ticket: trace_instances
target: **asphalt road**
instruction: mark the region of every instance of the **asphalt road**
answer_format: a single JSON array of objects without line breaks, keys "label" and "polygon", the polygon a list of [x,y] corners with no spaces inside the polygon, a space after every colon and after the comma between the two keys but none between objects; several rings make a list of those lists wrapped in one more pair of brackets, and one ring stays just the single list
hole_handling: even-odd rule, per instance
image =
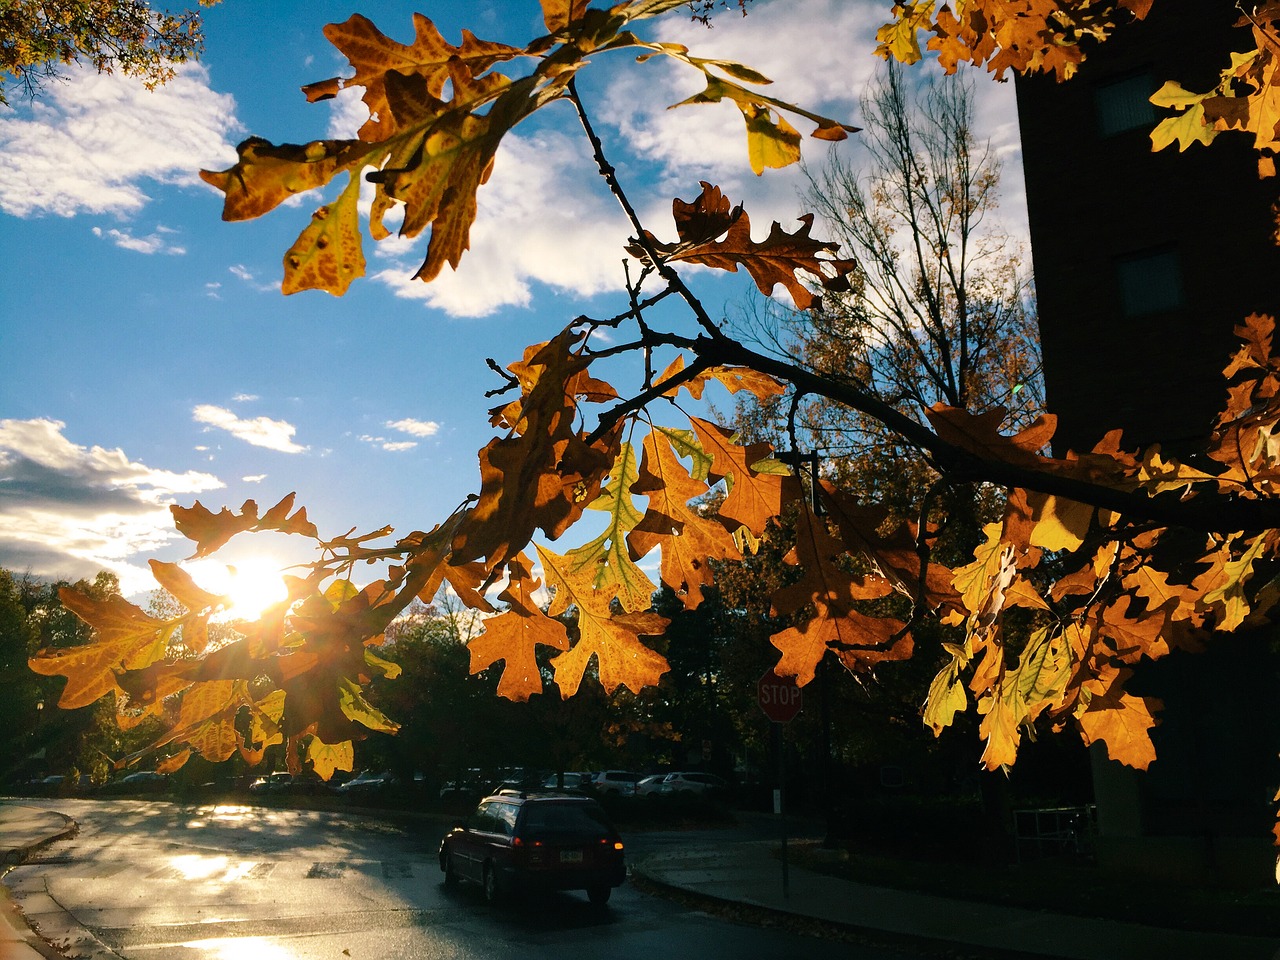
[{"label": "asphalt road", "polygon": [[[488,906],[476,888],[445,891],[435,855],[445,822],[426,818],[399,825],[360,815],[270,809],[239,805],[187,805],[141,801],[60,801],[44,804],[75,817],[82,827],[77,838],[48,847],[40,859],[10,872],[4,881],[31,917],[55,903],[116,954],[131,960],[337,960],[348,957],[375,960],[491,960],[577,957],[645,960],[695,957],[699,960],[806,957],[815,960],[880,960],[901,955],[726,922],[623,885],[603,912],[590,907],[582,893],[552,893],[499,907]],[[624,837],[632,863],[654,849],[696,841],[740,839],[742,830],[708,833],[640,833]],[[40,930],[58,942],[71,931]]]}]

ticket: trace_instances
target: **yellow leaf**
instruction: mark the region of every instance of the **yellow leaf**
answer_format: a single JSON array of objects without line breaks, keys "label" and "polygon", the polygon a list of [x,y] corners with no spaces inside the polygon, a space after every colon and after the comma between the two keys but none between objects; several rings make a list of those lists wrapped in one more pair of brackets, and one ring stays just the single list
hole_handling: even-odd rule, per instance
[{"label": "yellow leaf", "polygon": [[967,707],[967,699],[963,685],[959,678],[959,664],[955,659],[939,672],[931,682],[923,713],[924,723],[931,728],[936,736],[941,734],[942,730],[952,724],[957,713],[963,713]]},{"label": "yellow leaf", "polygon": [[580,576],[570,574],[566,558],[536,545],[549,587],[554,587],[556,592],[550,611],[552,615],[577,606],[579,638],[573,647],[552,661],[556,682],[565,698],[576,693],[591,659],[596,658],[600,683],[608,694],[622,684],[635,692],[656,684],[669,667],[665,657],[640,642],[640,636],[659,636],[671,621],[655,613],[628,613],[615,615],[609,606],[610,596],[595,590]]},{"label": "yellow leaf", "polygon": [[336,770],[351,771],[353,766],[353,744],[349,740],[333,745],[326,744],[317,737],[312,736],[306,750],[306,758],[312,762],[314,772],[324,780],[328,780]]},{"label": "yellow leaf", "polygon": [[1032,508],[1035,525],[1030,536],[1030,544],[1051,551],[1065,550],[1072,551],[1081,546],[1088,531],[1094,512],[1094,507],[1068,499],[1029,492],[1027,498]]},{"label": "yellow leaf", "polygon": [[875,53],[885,59],[891,57],[905,64],[913,64],[919,61],[922,55],[917,36],[919,30],[928,28],[933,17],[934,3],[930,0],[920,0],[920,2],[895,4],[893,8],[894,21],[879,28],[876,34],[878,44]]},{"label": "yellow leaf", "polygon": [[1204,121],[1204,106],[1200,103],[1195,103],[1181,114],[1164,119],[1150,134],[1154,152],[1163,149],[1176,140],[1179,145],[1179,152],[1183,152],[1194,143],[1198,142],[1206,145],[1212,142],[1218,131]]},{"label": "yellow leaf", "polygon": [[313,213],[312,220],[285,255],[282,291],[286,295],[309,289],[324,290],[336,296],[343,296],[353,280],[364,275],[365,267],[357,206],[360,193],[359,170],[352,170],[348,185],[333,204],[322,206]]}]

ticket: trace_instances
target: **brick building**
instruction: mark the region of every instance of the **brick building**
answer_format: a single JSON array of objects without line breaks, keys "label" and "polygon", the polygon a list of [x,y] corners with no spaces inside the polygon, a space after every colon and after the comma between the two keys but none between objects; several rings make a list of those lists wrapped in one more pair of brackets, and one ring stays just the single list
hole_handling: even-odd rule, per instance
[{"label": "brick building", "polygon": [[[1016,81],[1048,404],[1060,417],[1054,452],[1088,449],[1109,429],[1122,427],[1127,449],[1157,443],[1178,455],[1198,447],[1226,396],[1221,370],[1237,346],[1232,326],[1251,312],[1280,313],[1280,249],[1271,242],[1277,181],[1259,182],[1250,137],[1227,133],[1209,146],[1152,153],[1149,132],[1162,115],[1147,100],[1168,79],[1192,90],[1209,90],[1232,51],[1250,46],[1249,34],[1231,26],[1240,14],[1231,0],[1155,4],[1147,21],[1129,26],[1090,55],[1077,77],[1063,85],[1041,76]],[[1270,847],[1271,798],[1280,782],[1280,681],[1273,635],[1230,637],[1216,652],[1199,656],[1175,655],[1141,670],[1129,689],[1167,700],[1161,726],[1153,732],[1158,758],[1146,776],[1096,756],[1094,765],[1102,856],[1203,877],[1266,871],[1275,863]]]}]

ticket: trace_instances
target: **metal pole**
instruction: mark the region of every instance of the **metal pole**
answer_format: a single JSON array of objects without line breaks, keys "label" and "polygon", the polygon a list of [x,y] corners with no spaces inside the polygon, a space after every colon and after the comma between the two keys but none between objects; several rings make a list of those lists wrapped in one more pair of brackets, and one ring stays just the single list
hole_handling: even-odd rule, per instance
[{"label": "metal pole", "polygon": [[785,800],[786,778],[784,724],[775,722],[774,726],[778,760],[778,792],[777,807],[781,836],[782,885],[784,899],[789,900],[789,870],[787,826],[785,812]]}]

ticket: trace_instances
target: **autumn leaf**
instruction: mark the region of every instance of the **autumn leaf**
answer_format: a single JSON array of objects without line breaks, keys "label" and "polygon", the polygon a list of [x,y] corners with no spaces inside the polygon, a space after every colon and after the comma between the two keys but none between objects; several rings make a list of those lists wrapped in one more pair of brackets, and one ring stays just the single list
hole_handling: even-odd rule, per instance
[{"label": "autumn leaf", "polygon": [[70,709],[86,706],[113,691],[124,692],[117,682],[117,675],[125,671],[145,668],[165,656],[168,637],[175,624],[154,618],[118,595],[99,599],[62,587],[58,593],[64,605],[93,628],[94,638],[90,643],[73,647],[41,649],[27,662],[31,670],[46,676],[62,675],[68,679],[58,702],[59,707]]},{"label": "autumn leaf", "polygon": [[925,412],[940,439],[985,459],[993,459],[1021,466],[1038,466],[1040,462],[1038,454],[1050,441],[1056,428],[1056,416],[1043,414],[1032,424],[1015,435],[1003,435],[999,429],[1006,415],[1003,409],[997,408],[977,415],[943,404],[936,404]]},{"label": "autumn leaf", "polygon": [[[807,274],[827,290],[838,291],[848,289],[847,275],[855,266],[854,261],[821,256],[836,251],[838,244],[814,239],[809,234],[813,220],[811,213],[800,217],[802,228],[790,235],[775,221],[765,241],[752,241],[749,216],[739,207],[727,210],[729,202],[717,188],[704,181],[702,195],[690,204],[678,200],[674,209],[680,239],[674,244],[664,244],[650,236],[650,241],[660,258],[668,262],[691,262],[736,273],[739,264],[745,267],[763,294],[771,294],[776,284],[784,285],[798,309],[807,309],[815,303],[815,296],[796,275],[797,271]],[[634,240],[627,250],[634,256],[647,260],[647,254]]]},{"label": "autumn leaf", "polygon": [[655,613],[625,613],[615,615],[610,608],[611,595],[594,590],[590,580],[570,573],[567,559],[537,545],[548,586],[554,588],[555,596],[549,611],[551,617],[576,607],[579,637],[570,649],[555,658],[552,663],[556,683],[566,698],[577,692],[591,659],[596,660],[600,682],[608,694],[622,684],[634,692],[656,684],[669,667],[665,658],[640,642],[640,636],[659,636],[671,621]]},{"label": "autumn leaf", "polygon": [[501,660],[506,662],[497,689],[498,695],[520,702],[527,701],[531,695],[543,692],[543,683],[535,652],[536,645],[542,644],[562,651],[569,648],[568,634],[562,621],[544,615],[534,597],[542,582],[534,578],[522,554],[508,562],[509,581],[499,598],[510,605],[510,611],[484,620],[484,632],[469,642],[470,672],[476,674]]},{"label": "autumn leaf", "polygon": [[454,562],[484,558],[490,570],[520,551],[539,527],[553,540],[562,534],[599,495],[600,484],[614,460],[617,431],[589,446],[574,427],[578,408],[574,392],[575,378],[586,369],[589,361],[573,349],[583,335],[566,330],[539,350],[534,366],[540,369],[521,403],[521,433],[491,441],[480,453],[482,485],[478,501],[460,527],[453,544]]},{"label": "autumn leaf", "polygon": [[290,493],[260,518],[256,501],[246,499],[238,515],[224,507],[218,514],[214,514],[197,501],[188,509],[175,504],[170,507],[178,531],[198,545],[191,559],[207,556],[216,551],[238,533],[249,531],[270,531],[314,537],[317,533],[315,526],[307,520],[305,506],[290,515],[296,494]]},{"label": "autumn leaf", "polygon": [[284,277],[282,292],[286,295],[309,289],[323,290],[338,296],[344,295],[353,280],[364,275],[365,267],[357,206],[360,194],[360,179],[353,170],[348,185],[333,204],[322,206],[314,212],[311,223],[284,256]]},{"label": "autumn leaf", "polygon": [[792,627],[772,635],[769,642],[783,654],[774,669],[781,676],[794,676],[798,685],[803,686],[813,680],[818,663],[831,651],[846,668],[855,673],[864,673],[880,662],[907,659],[912,655],[913,641],[911,634],[902,630],[903,624],[890,618],[870,616],[851,611],[839,617],[816,616],[800,627]]},{"label": "autumn leaf", "polygon": [[868,559],[900,592],[914,600],[922,599],[927,608],[933,610],[957,610],[961,601],[952,584],[952,571],[935,560],[925,569],[924,597],[916,598],[920,587],[922,563],[918,545],[908,526],[898,526],[890,533],[880,532],[890,514],[883,506],[859,504],[827,481],[821,481],[822,502],[839,529],[841,539],[851,551],[856,551]]},{"label": "autumn leaf", "polygon": [[934,678],[931,682],[922,715],[925,724],[931,728],[935,736],[940,735],[943,729],[953,724],[956,714],[964,712],[967,708],[967,699],[959,673],[963,663],[954,657]]},{"label": "autumn leaf", "polygon": [[1159,723],[1152,714],[1164,706],[1159,699],[1147,697],[1134,697],[1113,687],[1101,694],[1093,696],[1077,718],[1086,744],[1103,743],[1109,758],[1140,770],[1146,770],[1156,758],[1155,750],[1150,738],[1150,730]]},{"label": "autumn leaf", "polygon": [[656,587],[635,562],[627,547],[628,534],[642,521],[642,515],[631,500],[631,489],[640,477],[631,443],[623,442],[620,448],[609,478],[600,495],[587,508],[607,514],[606,528],[591,541],[567,553],[568,571],[574,577],[591,576],[594,589],[616,597],[625,611],[637,611],[649,608]]},{"label": "autumn leaf", "polygon": [[[709,493],[705,478],[699,479],[685,470],[677,455],[670,432],[655,428],[645,437],[640,468],[631,492],[649,497],[649,505],[645,515],[626,537],[632,559],[640,559],[658,545],[661,549],[661,579],[676,593],[685,595],[686,606],[692,609],[702,601],[702,588],[713,581],[710,560],[741,560],[741,553],[731,536],[721,524],[702,516],[689,506],[690,501]],[[690,433],[682,438],[686,446],[698,443]],[[699,461],[695,458],[695,473]]]},{"label": "autumn leaf", "polygon": [[734,433],[697,417],[689,418],[703,449],[712,457],[714,476],[732,479],[728,496],[720,509],[720,516],[748,528],[757,534],[762,533],[769,519],[780,514],[784,504],[801,497],[801,487],[794,477],[760,472],[753,466],[765,460],[772,452],[768,444],[756,443],[743,447],[732,440]]},{"label": "autumn leaf", "polygon": [[1200,601],[1203,606],[1220,608],[1221,614],[1216,625],[1218,629],[1230,631],[1235,629],[1243,622],[1249,611],[1249,603],[1245,591],[1245,585],[1252,576],[1254,564],[1262,555],[1266,545],[1266,536],[1260,535],[1253,539],[1237,559],[1225,561],[1222,565],[1224,580],[1220,586],[1205,593]]},{"label": "autumn leaf", "polygon": [[354,762],[354,753],[352,741],[345,741],[332,745],[324,742],[318,737],[312,736],[307,744],[306,759],[311,762],[313,771],[323,780],[329,780],[335,771],[340,770],[351,772]]},{"label": "autumn leaf", "polygon": [[1094,507],[1063,498],[1043,494],[1029,493],[1026,498],[1031,508],[1034,526],[1029,537],[1030,544],[1051,551],[1072,551],[1082,546],[1094,514]]},{"label": "autumn leaf", "polygon": [[370,20],[357,13],[341,24],[329,24],[324,29],[324,36],[347,57],[355,73],[350,78],[335,78],[308,85],[302,89],[311,102],[335,96],[341,89],[354,86],[364,87],[363,100],[371,115],[359,132],[361,139],[368,141],[383,140],[395,132],[394,115],[387,100],[384,78],[390,73],[417,74],[425,79],[427,92],[435,98],[442,97],[452,61],[460,61],[474,75],[479,75],[498,62],[509,60],[524,53],[520,48],[478,39],[464,29],[460,46],[448,44],[430,19],[415,12],[413,19],[415,38],[411,45],[403,45],[385,36]]}]

